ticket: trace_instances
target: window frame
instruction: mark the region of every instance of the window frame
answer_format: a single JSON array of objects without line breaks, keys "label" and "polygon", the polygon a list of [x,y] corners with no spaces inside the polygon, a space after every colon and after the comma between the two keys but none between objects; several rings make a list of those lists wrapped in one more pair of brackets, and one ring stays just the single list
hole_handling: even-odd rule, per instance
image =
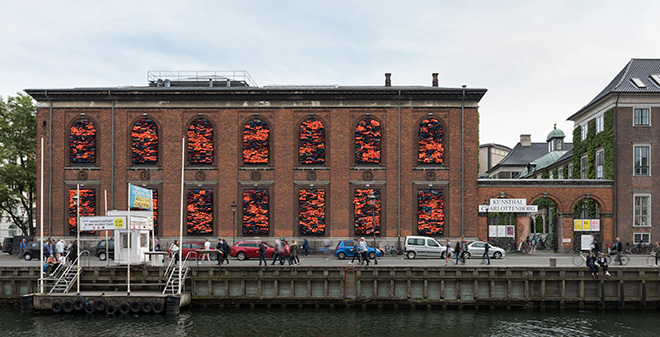
[{"label": "window frame", "polygon": [[[652,203],[651,198],[652,200],[651,194],[647,193],[639,193],[637,194],[633,194],[633,218],[632,227],[638,227],[645,228],[652,227],[651,208]],[[640,207],[646,207],[646,215],[638,214],[637,205],[637,198],[646,198],[646,205],[640,205]],[[648,225],[638,225],[638,218],[642,219],[646,218]]]},{"label": "window frame", "polygon": [[[633,144],[633,176],[651,176],[651,148],[650,144]],[[646,148],[646,165],[638,165],[637,159],[638,157],[637,151],[638,147],[639,149]],[[638,172],[638,167],[640,171],[646,167],[646,173]],[[644,158],[641,155],[640,158]]]},{"label": "window frame", "polygon": [[601,116],[596,117],[595,128],[595,133],[597,134],[604,131],[604,115],[599,115]]},{"label": "window frame", "polygon": [[588,157],[589,156],[585,155],[581,157],[580,162],[580,179],[587,179],[588,172]]},{"label": "window frame", "polygon": [[568,176],[565,178],[570,179],[574,178],[573,177],[573,173],[574,165],[571,163],[569,163],[568,166]]},{"label": "window frame", "polygon": [[596,179],[604,179],[604,150],[602,147],[601,149],[595,151],[595,169]]},{"label": "window frame", "polygon": [[[635,127],[646,127],[651,126],[651,108],[649,107],[640,107],[638,108],[633,108],[633,114],[632,125]],[[646,117],[645,115],[641,113],[645,111],[646,113]],[[637,112],[641,112],[640,113],[638,117]]]},{"label": "window frame", "polygon": [[581,125],[581,140],[586,140],[588,132],[588,123],[583,124],[585,125]]},{"label": "window frame", "polygon": [[[646,244],[650,244],[651,242],[651,233],[640,232],[637,232],[633,233],[633,244],[637,244],[639,243]],[[636,240],[635,236],[639,235],[641,240]],[[648,241],[644,241],[644,237],[648,237]]]}]

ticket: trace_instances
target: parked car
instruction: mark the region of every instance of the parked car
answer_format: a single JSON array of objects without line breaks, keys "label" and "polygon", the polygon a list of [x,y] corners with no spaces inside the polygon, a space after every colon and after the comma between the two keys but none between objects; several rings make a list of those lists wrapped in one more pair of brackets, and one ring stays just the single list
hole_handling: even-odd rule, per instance
[{"label": "parked car", "polygon": [[105,240],[98,241],[94,251],[95,256],[99,258],[99,260],[104,261],[109,257],[109,258],[114,260],[115,253],[114,244],[114,239],[110,239],[109,241],[108,239],[108,248],[110,249],[106,249],[106,240]]},{"label": "parked car", "polygon": [[5,237],[3,241],[2,248],[2,252],[5,253],[12,255],[13,249],[13,237]]},{"label": "parked car", "polygon": [[[352,257],[354,253],[350,250],[353,249],[353,240],[346,240],[344,241],[339,241],[335,249],[335,253],[334,254],[338,259],[342,260],[348,257]],[[385,254],[381,249],[377,249],[377,250],[372,247],[368,246],[367,253],[369,258],[372,259],[376,257],[381,257]]]},{"label": "parked car", "polygon": [[[201,255],[196,252],[198,250],[204,249],[204,242],[183,242],[181,245],[183,259],[189,258],[190,259],[201,258]],[[210,254],[210,259],[214,261],[218,258],[217,254]],[[172,254],[171,249],[168,249],[169,257],[172,258]]]},{"label": "parked car", "polygon": [[445,258],[446,251],[446,247],[439,243],[434,238],[421,236],[407,236],[405,241],[404,248],[404,253],[409,259],[413,259],[418,256],[436,257],[441,258]]},{"label": "parked car", "polygon": [[[466,258],[474,257],[477,258],[481,258],[483,255],[485,247],[485,242],[481,241],[475,241],[468,244],[468,250],[465,254]],[[505,256],[505,250],[501,248],[496,247],[491,244],[489,248],[489,255],[495,259],[499,259]]]},{"label": "parked car", "polygon": [[36,241],[32,241],[27,243],[26,249],[23,255],[24,260],[26,261],[30,261],[34,258],[39,258],[39,257],[41,253],[41,247],[40,242]]},{"label": "parked car", "polygon": [[[232,246],[230,256],[235,257],[239,260],[245,260],[251,258],[259,258],[259,241],[253,240],[251,241],[241,241]],[[274,252],[274,248],[266,244],[266,258],[272,258]]]}]

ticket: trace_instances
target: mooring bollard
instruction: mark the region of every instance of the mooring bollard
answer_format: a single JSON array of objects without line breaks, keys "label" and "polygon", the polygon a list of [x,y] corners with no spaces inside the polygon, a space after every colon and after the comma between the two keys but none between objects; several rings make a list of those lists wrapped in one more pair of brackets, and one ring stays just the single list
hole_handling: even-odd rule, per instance
[{"label": "mooring bollard", "polygon": [[549,261],[549,265],[552,267],[556,267],[557,265],[557,259],[555,258],[550,258]]}]

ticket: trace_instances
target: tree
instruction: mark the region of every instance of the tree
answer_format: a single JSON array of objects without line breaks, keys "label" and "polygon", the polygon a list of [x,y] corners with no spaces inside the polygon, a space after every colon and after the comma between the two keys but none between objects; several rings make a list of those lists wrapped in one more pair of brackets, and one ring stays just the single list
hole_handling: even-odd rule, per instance
[{"label": "tree", "polygon": [[0,214],[8,219],[22,231],[24,235],[34,235],[34,228],[36,192],[36,108],[34,102],[30,96],[19,93],[16,97],[9,96],[6,102],[0,97]]}]

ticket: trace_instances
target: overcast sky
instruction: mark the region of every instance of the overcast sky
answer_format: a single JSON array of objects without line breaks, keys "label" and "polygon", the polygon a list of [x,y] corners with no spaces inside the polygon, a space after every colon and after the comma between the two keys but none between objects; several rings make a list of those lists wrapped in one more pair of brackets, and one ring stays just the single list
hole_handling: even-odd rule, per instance
[{"label": "overcast sky", "polygon": [[430,85],[432,72],[439,73],[440,86],[453,87],[467,86],[489,89],[480,106],[480,143],[497,143],[512,147],[518,142],[520,134],[532,134],[533,142],[543,142],[555,122],[571,138],[573,125],[565,120],[596,96],[626,64],[631,58],[660,58],[659,27],[660,1],[491,1],[322,1],[120,1],[14,1],[1,1],[0,22],[0,95],[5,98],[27,88],[55,88],[146,85],[148,70],[247,70],[258,85],[295,84],[383,85],[385,72],[392,73],[392,85]]}]

